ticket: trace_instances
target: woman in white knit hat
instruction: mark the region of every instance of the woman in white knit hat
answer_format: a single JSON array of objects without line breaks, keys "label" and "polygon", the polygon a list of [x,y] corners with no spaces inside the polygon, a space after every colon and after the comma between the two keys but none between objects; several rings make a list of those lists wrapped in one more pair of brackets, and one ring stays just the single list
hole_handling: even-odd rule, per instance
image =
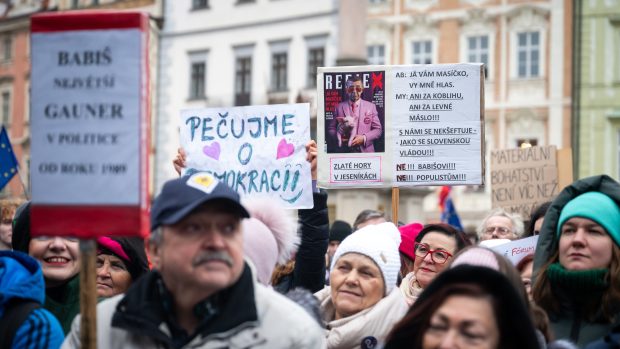
[{"label": "woman in white knit hat", "polygon": [[408,306],[401,292],[395,287],[400,266],[400,260],[398,248],[400,243],[400,233],[393,223],[382,223],[364,227],[344,239],[334,254],[330,275],[331,285],[315,294],[320,302],[321,315],[326,326],[327,347],[340,349],[353,348],[373,348],[383,341],[393,325],[406,313]]}]

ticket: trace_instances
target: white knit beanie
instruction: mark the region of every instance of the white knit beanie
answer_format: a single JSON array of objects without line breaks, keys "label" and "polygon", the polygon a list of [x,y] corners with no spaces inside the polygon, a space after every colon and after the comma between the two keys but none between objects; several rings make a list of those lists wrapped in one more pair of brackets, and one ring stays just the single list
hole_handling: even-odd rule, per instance
[{"label": "white knit beanie", "polygon": [[344,239],[335,252],[332,262],[331,269],[333,270],[335,264],[341,256],[350,253],[357,253],[368,257],[374,261],[381,271],[385,285],[385,295],[389,294],[395,286],[400,268],[400,258],[398,249],[400,244],[401,239],[400,232],[393,223],[388,222],[379,224],[366,226],[356,231]]}]

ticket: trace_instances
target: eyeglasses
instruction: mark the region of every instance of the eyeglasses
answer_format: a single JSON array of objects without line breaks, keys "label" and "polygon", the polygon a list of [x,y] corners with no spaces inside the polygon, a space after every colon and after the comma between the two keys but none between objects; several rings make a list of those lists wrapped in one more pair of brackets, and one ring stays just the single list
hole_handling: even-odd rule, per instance
[{"label": "eyeglasses", "polygon": [[357,92],[362,92],[363,90],[364,89],[360,86],[350,86],[346,88],[346,91],[349,93],[353,92],[355,90]]},{"label": "eyeglasses", "polygon": [[508,228],[499,226],[497,227],[487,227],[485,230],[485,234],[490,235],[491,235],[496,231],[497,231],[499,236],[504,236],[508,235],[512,233],[512,230]]},{"label": "eyeglasses", "polygon": [[437,264],[443,264],[453,255],[448,252],[444,250],[431,250],[428,244],[415,242],[415,255],[420,258],[424,258],[430,253],[432,261]]}]

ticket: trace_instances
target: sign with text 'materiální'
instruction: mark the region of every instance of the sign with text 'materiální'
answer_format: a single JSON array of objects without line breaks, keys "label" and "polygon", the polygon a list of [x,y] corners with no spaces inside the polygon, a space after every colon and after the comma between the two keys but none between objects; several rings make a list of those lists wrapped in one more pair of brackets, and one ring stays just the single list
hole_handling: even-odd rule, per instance
[{"label": "sign with text 'materi\u00e1ln\u00ed'", "polygon": [[149,20],[146,14],[127,12],[70,12],[36,15],[32,17],[31,28],[32,73],[31,82],[31,117],[32,139],[31,156],[32,210],[31,227],[33,235],[69,235],[88,238],[104,235],[148,235],[148,153],[149,147],[148,40]]},{"label": "sign with text 'materi\u00e1ln\u00ed'", "polygon": [[491,152],[490,177],[493,207],[501,207],[510,212],[520,214],[524,220],[528,219],[533,209],[544,202],[552,200],[559,190],[558,182],[557,151],[556,146],[547,146],[543,147],[533,147],[498,150]]},{"label": "sign with text 'materi\u00e1ln\u00ed'", "polygon": [[316,81],[319,87],[317,124],[319,151],[319,184],[330,188],[357,187],[399,187],[433,185],[470,185],[483,183],[483,132],[484,88],[481,64],[431,64],[423,65],[338,67],[334,68],[320,68]]},{"label": "sign with text 'materi\u00e1ln\u00ed'", "polygon": [[309,113],[309,103],[284,105],[264,105],[241,107],[184,110],[181,112],[180,135],[181,144],[187,154],[185,175],[198,171],[207,171],[234,189],[242,196],[266,196],[278,201],[283,207],[296,208],[313,208],[311,169],[306,159],[305,145],[310,140]]}]

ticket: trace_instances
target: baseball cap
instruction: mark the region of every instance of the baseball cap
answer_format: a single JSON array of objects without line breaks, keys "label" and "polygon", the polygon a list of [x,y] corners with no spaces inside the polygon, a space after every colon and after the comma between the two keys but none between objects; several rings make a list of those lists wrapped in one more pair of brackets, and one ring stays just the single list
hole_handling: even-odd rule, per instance
[{"label": "baseball cap", "polygon": [[214,200],[225,202],[243,218],[249,218],[249,213],[241,203],[239,194],[222,182],[218,180],[211,174],[204,172],[199,172],[187,177],[182,177],[168,181],[165,183],[161,192],[154,202],[151,211],[151,231],[162,225],[170,225],[178,222],[202,204]]}]

